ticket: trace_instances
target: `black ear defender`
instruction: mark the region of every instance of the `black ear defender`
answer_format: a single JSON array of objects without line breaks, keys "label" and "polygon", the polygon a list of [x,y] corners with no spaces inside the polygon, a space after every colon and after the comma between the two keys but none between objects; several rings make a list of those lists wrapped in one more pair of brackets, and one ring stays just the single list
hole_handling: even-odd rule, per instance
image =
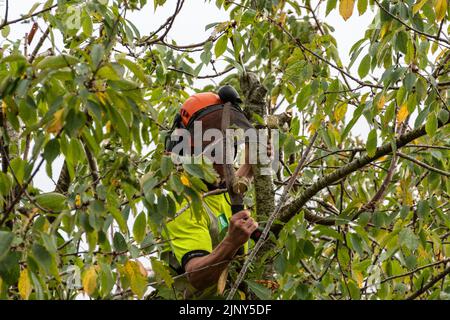
[{"label": "black ear defender", "polygon": [[184,126],[182,122],[181,116],[179,113],[175,116],[171,129],[167,131],[167,134],[165,138],[165,151],[170,152],[171,152],[174,147],[180,142],[181,138],[182,137],[180,137],[174,141],[172,139],[172,133],[178,128],[184,128]]},{"label": "black ear defender", "polygon": [[238,93],[235,88],[229,85],[224,85],[226,86],[222,86],[218,91],[218,94],[220,98],[224,103],[229,102],[236,105],[243,102],[240,98]]}]

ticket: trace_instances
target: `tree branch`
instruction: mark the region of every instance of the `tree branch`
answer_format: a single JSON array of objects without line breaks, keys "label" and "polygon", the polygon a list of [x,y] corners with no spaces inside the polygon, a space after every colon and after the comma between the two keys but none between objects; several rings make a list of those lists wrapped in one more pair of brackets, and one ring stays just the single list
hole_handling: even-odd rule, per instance
[{"label": "tree branch", "polygon": [[[360,169],[383,156],[393,153],[392,144],[388,143],[376,149],[375,155],[371,157],[367,155],[362,156],[332,173],[323,177],[306,190],[296,199],[291,203],[282,208],[280,216],[280,220],[286,223],[300,211],[306,203],[320,191],[326,187],[340,180],[350,174]],[[399,149],[418,138],[426,135],[425,125],[424,125],[401,136],[395,140],[396,148]],[[305,214],[305,218],[310,222],[328,225],[334,225],[336,220],[313,215]],[[450,119],[445,123],[439,122],[439,128],[450,124]],[[279,225],[275,225],[273,230],[277,234],[281,229]]]},{"label": "tree branch", "polygon": [[429,165],[410,156],[400,152],[398,152],[398,156],[405,159],[410,161],[426,169],[437,173],[445,176],[450,177],[450,172],[438,169]]},{"label": "tree branch", "polygon": [[417,298],[422,294],[433,287],[436,283],[442,279],[447,275],[450,273],[450,267],[447,267],[443,272],[432,278],[428,284],[424,286],[408,297],[407,296],[406,300],[413,300]]},{"label": "tree branch", "polygon": [[[423,32],[410,26],[393,14],[382,5],[378,0],[374,0],[377,5],[387,14],[392,18],[397,21],[403,25],[408,29],[426,37],[432,40],[439,42],[443,42],[446,44],[450,44],[450,42],[447,40],[434,35]],[[450,47],[445,46],[448,48]]]},{"label": "tree branch", "polygon": [[14,20],[8,21],[4,21],[0,26],[0,30],[4,28],[6,26],[20,22],[24,21],[28,19],[39,15],[46,12],[50,11],[58,6],[58,4],[56,4],[49,7],[50,8],[43,9],[33,14],[29,15],[23,16],[20,18]]}]

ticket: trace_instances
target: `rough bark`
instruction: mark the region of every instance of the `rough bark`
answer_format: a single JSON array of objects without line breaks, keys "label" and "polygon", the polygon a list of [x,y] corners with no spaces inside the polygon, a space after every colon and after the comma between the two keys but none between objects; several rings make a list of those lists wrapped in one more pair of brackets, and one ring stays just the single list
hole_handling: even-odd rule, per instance
[{"label": "rough bark", "polygon": [[64,164],[61,170],[57,184],[55,188],[55,192],[57,192],[63,194],[67,193],[68,190],[70,185],[70,178],[67,166],[67,164],[64,160]]},{"label": "rough bark", "polygon": [[[267,166],[265,165],[258,164],[253,166],[256,207],[257,216],[263,219],[267,218],[275,209],[275,195],[273,186],[272,175],[264,175],[263,169]],[[262,118],[263,118],[267,115],[266,100],[267,91],[261,84],[255,74],[251,73],[248,73],[241,77],[241,89],[244,94],[245,110],[251,119],[252,114],[255,114]]]}]

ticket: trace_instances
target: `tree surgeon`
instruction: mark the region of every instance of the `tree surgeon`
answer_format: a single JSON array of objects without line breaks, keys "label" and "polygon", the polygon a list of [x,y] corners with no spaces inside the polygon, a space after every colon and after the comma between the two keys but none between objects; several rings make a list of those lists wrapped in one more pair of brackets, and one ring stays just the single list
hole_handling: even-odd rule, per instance
[{"label": "tree surgeon", "polygon": [[[164,237],[170,238],[171,250],[167,253],[170,266],[180,273],[187,273],[187,279],[194,288],[200,291],[213,286],[217,283],[222,273],[241,248],[246,251],[250,237],[254,238],[258,231],[258,223],[252,218],[249,210],[243,210],[243,206],[235,205],[230,192],[205,197],[202,202],[203,213],[198,221],[192,207],[182,213],[169,222]],[[254,129],[238,104],[242,102],[234,88],[230,86],[224,86],[217,93],[209,92],[199,93],[187,98],[175,120],[171,131],[181,128],[186,129],[190,135],[190,150],[196,149],[192,146],[200,141],[194,141],[194,122],[200,122],[202,133],[209,129],[222,130],[225,122],[228,126],[245,130]],[[226,188],[227,184],[227,169],[230,169],[230,165],[219,163],[210,158],[213,162],[213,166],[219,177],[215,183],[204,182],[210,191]],[[245,147],[245,161],[233,175],[233,178],[250,180],[253,176],[252,167],[248,160],[248,145],[246,140]],[[207,148],[221,141],[201,141],[201,152],[205,157]],[[175,152],[175,147],[180,141],[166,140],[166,151]],[[232,151],[236,157],[238,146],[234,145]],[[183,208],[188,201],[184,201],[178,208]]]}]

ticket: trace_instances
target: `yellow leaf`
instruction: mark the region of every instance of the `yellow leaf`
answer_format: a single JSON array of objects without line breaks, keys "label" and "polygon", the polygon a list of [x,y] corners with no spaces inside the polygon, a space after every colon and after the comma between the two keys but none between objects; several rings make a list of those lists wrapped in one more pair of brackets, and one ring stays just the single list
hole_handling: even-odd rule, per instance
[{"label": "yellow leaf", "polygon": [[107,97],[105,92],[99,91],[95,93],[97,94],[96,95],[100,102],[104,105],[106,104],[106,101]]},{"label": "yellow leaf", "polygon": [[28,271],[29,270],[25,269],[20,272],[20,274],[18,284],[18,288],[21,298],[27,300],[30,294],[31,294],[32,288],[31,282]]},{"label": "yellow leaf", "polygon": [[347,111],[347,104],[345,103],[338,105],[334,112],[334,116],[336,121],[338,122],[344,119],[345,116]]},{"label": "yellow leaf", "polygon": [[437,21],[442,21],[444,18],[446,14],[447,10],[447,0],[436,0],[435,5],[435,9]]},{"label": "yellow leaf", "polygon": [[308,128],[308,130],[312,136],[315,132],[316,132],[319,127],[320,121],[313,121]]},{"label": "yellow leaf", "polygon": [[378,101],[377,106],[378,110],[380,110],[384,107],[386,100],[386,98],[383,94]]},{"label": "yellow leaf", "polygon": [[363,286],[363,281],[364,279],[362,273],[359,271],[353,271],[353,275],[355,279],[357,282],[359,288],[362,288]]},{"label": "yellow leaf", "polygon": [[276,105],[277,99],[278,99],[278,95],[275,95],[271,97],[271,103],[272,105]]},{"label": "yellow leaf", "polygon": [[47,129],[48,134],[49,133],[53,133],[57,134],[62,128],[62,118],[64,110],[62,109],[57,111],[56,111],[53,117],[53,119],[50,125]]},{"label": "yellow leaf", "polygon": [[106,128],[106,133],[110,133],[111,129],[111,121],[107,121],[106,126],[105,124]]},{"label": "yellow leaf", "polygon": [[138,296],[140,299],[144,295],[147,287],[147,277],[143,275],[140,267],[138,262],[130,260],[126,262],[124,270],[126,274],[130,281],[130,285],[132,292]]},{"label": "yellow leaf", "polygon": [[84,274],[82,278],[82,282],[83,288],[86,294],[90,295],[89,296],[93,294],[97,286],[97,277],[98,277],[96,269],[94,266],[91,266]]},{"label": "yellow leaf", "polygon": [[190,186],[190,182],[188,178],[185,174],[182,174],[180,179],[181,179],[182,184],[186,186]]},{"label": "yellow leaf", "polygon": [[279,15],[278,22],[282,25],[284,25],[286,20],[286,12],[282,11],[284,12],[281,12],[280,17]]},{"label": "yellow leaf", "polygon": [[75,204],[76,208],[82,207],[81,206],[81,196],[78,194],[77,193],[75,200]]},{"label": "yellow leaf", "polygon": [[246,298],[246,296],[244,292],[240,290],[238,290],[239,295],[241,300],[245,300]]},{"label": "yellow leaf", "polygon": [[360,100],[362,104],[366,102],[367,98],[369,95],[369,93],[365,93],[361,98],[361,100]]},{"label": "yellow leaf", "polygon": [[428,0],[418,0],[418,2],[414,5],[412,10],[414,15],[415,14],[423,7],[423,6]]},{"label": "yellow leaf", "polygon": [[2,101],[2,110],[3,114],[6,114],[7,110],[7,106],[8,107],[5,101]]},{"label": "yellow leaf", "polygon": [[445,49],[441,51],[436,57],[435,62],[438,62],[448,51],[448,49]]},{"label": "yellow leaf", "polygon": [[404,205],[410,206],[413,204],[412,191],[410,187],[410,183],[408,180],[402,179],[397,187],[397,197],[402,201],[400,202]]},{"label": "yellow leaf", "polygon": [[228,275],[228,267],[226,267],[222,272],[219,278],[217,286],[217,291],[218,295],[222,295],[226,286],[226,283]]},{"label": "yellow leaf", "polygon": [[134,261],[136,262],[139,268],[139,270],[142,276],[147,277],[147,272],[142,263],[138,260]]},{"label": "yellow leaf", "polygon": [[403,123],[406,119],[409,114],[408,107],[407,109],[407,104],[403,104],[398,112],[397,117],[398,124],[399,123]]},{"label": "yellow leaf", "polygon": [[381,29],[380,34],[380,38],[383,39],[387,32],[391,30],[391,28],[392,22],[387,22],[389,23],[384,23]]},{"label": "yellow leaf", "polygon": [[341,0],[340,3],[339,7],[339,11],[344,20],[348,20],[352,15],[355,1],[353,0]]},{"label": "yellow leaf", "polygon": [[429,256],[429,254],[427,250],[426,250],[421,246],[420,245],[418,249],[419,257],[422,258],[428,258]]}]

